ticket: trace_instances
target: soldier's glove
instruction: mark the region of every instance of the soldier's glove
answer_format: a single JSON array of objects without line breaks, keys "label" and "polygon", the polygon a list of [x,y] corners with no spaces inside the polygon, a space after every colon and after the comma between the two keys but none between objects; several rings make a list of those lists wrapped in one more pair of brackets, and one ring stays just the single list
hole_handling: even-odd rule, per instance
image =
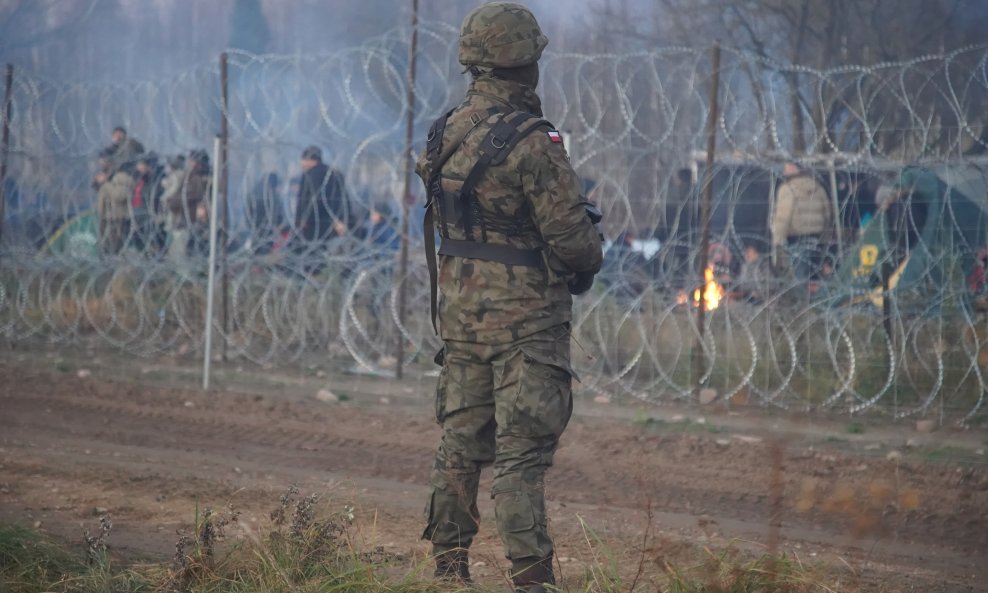
[{"label": "soldier's glove", "polygon": [[587,216],[591,221],[595,230],[603,243],[604,239],[604,235],[601,226],[601,224],[603,217],[602,213],[598,207],[593,203],[588,201],[584,205]]},{"label": "soldier's glove", "polygon": [[567,284],[568,290],[571,295],[580,295],[586,293],[592,287],[595,275],[590,272],[576,272]]},{"label": "soldier's glove", "polygon": [[[573,295],[580,295],[589,291],[593,284],[595,274],[591,272],[577,272],[570,279],[567,284],[569,293]],[[588,201],[584,205],[588,217],[592,223],[602,242],[604,239],[600,224],[603,218],[602,213],[596,205]]]}]

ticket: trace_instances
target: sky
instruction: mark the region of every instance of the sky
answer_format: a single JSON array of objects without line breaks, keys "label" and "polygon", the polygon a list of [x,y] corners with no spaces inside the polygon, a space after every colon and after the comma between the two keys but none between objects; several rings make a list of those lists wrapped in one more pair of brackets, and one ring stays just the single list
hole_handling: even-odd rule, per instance
[{"label": "sky", "polygon": [[[0,61],[61,79],[94,80],[109,76],[144,77],[212,61],[230,40],[230,17],[235,0],[0,0]],[[400,27],[409,27],[412,0],[259,0],[272,34],[266,51],[272,53],[323,52],[361,44],[368,39]],[[549,34],[553,51],[571,51],[578,36],[570,35],[571,30],[583,28],[588,18],[588,5],[606,0],[531,0],[527,2]],[[420,0],[420,17],[423,21],[442,22],[457,26],[470,10],[481,3],[474,0]],[[627,4],[632,12],[643,12],[654,4],[643,0],[609,0],[615,4]]]}]

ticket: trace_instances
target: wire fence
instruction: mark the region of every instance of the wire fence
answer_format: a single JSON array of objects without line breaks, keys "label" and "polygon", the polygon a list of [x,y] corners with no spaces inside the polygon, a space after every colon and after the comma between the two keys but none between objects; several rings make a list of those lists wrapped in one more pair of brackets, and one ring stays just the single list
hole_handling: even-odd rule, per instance
[{"label": "wire fence", "polygon": [[[702,399],[789,409],[938,417],[942,421],[983,421],[988,331],[983,305],[988,169],[980,166],[988,107],[988,48],[975,47],[907,62],[821,71],[775,63],[745,52],[726,50],[722,61],[710,246],[706,248],[710,271],[700,270],[699,200],[711,67],[707,52],[675,47],[622,55],[547,54],[540,89],[548,117],[564,132],[572,162],[606,215],[607,261],[592,293],[576,299],[573,329],[580,388],[652,402],[690,401],[699,383]],[[408,32],[400,31],[332,54],[229,56],[228,250],[223,304],[211,324],[227,358],[268,366],[327,358],[339,367],[385,373],[394,367],[398,335],[404,338],[403,360],[413,377],[426,377],[439,342],[428,323],[428,287],[418,207],[410,223],[411,263],[403,273],[397,260],[405,162],[404,129]],[[96,191],[91,187],[97,155],[118,124],[164,160],[209,145],[223,117],[219,68],[213,63],[157,80],[96,84],[50,81],[17,71],[14,77],[0,281],[0,332],[9,343],[105,346],[137,356],[201,356],[205,333],[206,257],[194,248],[169,258],[174,220],[132,207],[123,248],[110,254],[101,245]],[[835,229],[809,250],[795,246],[773,254],[770,221],[783,162],[797,158],[817,179],[836,205]],[[347,230],[325,241],[304,241],[298,234],[295,178],[302,149],[320,145],[328,163],[346,179]],[[455,28],[424,22],[420,32],[414,114],[419,151],[429,123],[461,98],[466,83],[455,60]],[[893,212],[876,207],[910,170],[920,177]],[[695,313],[701,297],[707,310],[701,329]],[[397,302],[404,291],[408,315],[399,315]],[[815,262],[812,275],[798,272],[803,261]],[[424,203],[419,184],[409,200]],[[699,378],[690,362],[702,354]]]}]

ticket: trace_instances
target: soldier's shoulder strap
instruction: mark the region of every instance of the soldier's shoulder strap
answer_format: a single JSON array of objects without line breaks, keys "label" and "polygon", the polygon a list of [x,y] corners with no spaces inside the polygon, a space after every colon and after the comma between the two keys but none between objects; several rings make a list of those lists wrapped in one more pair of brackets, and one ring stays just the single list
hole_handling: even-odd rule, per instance
[{"label": "soldier's shoulder strap", "polygon": [[[493,115],[500,113],[481,142],[479,150],[480,157],[468,174],[460,191],[460,196],[464,203],[467,242],[456,242],[470,248],[471,257],[484,256],[478,250],[488,246],[472,246],[467,244],[472,240],[472,225],[470,218],[473,208],[475,186],[489,167],[501,164],[519,142],[539,127],[546,126],[552,129],[552,124],[530,113],[518,111],[505,114],[494,106],[485,113],[481,112],[473,114],[471,118],[473,125],[447,147],[443,148],[443,138],[447,121],[452,114],[452,110],[434,122],[427,138],[426,155],[430,165],[427,191],[428,197],[423,225],[427,263],[430,279],[430,305],[433,328],[437,333],[438,285],[438,264],[436,258],[433,205],[442,199],[441,168],[459,148],[466,136]],[[518,259],[518,254],[506,253],[492,259],[520,265],[533,265],[528,257]],[[451,249],[450,242],[446,239],[444,246]]]},{"label": "soldier's shoulder strap", "polygon": [[460,191],[460,196],[465,217],[466,235],[467,240],[473,240],[472,231],[473,224],[470,216],[474,211],[474,203],[476,186],[490,167],[502,164],[518,143],[537,129],[545,126],[552,128],[551,123],[530,113],[521,110],[503,115],[497,119],[481,142],[479,149],[480,156],[466,177]]},{"label": "soldier's shoulder strap", "polygon": [[480,157],[468,174],[461,191],[465,195],[474,191],[477,183],[489,167],[502,164],[518,143],[537,129],[543,126],[553,128],[551,123],[528,112],[516,111],[502,116],[497,119],[481,142],[479,149]]},{"label": "soldier's shoulder strap", "polygon": [[472,126],[466,128],[462,134],[455,138],[445,147],[443,142],[447,123],[455,108],[450,110],[433,122],[428,133],[426,148],[426,158],[429,164],[428,177],[426,183],[427,200],[423,222],[423,230],[427,264],[430,280],[430,298],[431,317],[434,330],[438,334],[436,322],[437,314],[438,284],[438,267],[434,234],[435,224],[433,207],[442,196],[441,173],[443,166],[458,149],[467,136],[481,123],[491,116],[499,112],[498,108],[492,107],[485,112],[474,113],[471,117]]},{"label": "soldier's shoulder strap", "polygon": [[455,110],[451,109],[434,121],[431,125],[427,136],[426,153],[426,157],[430,164],[430,172],[434,169],[442,167],[434,167],[442,151],[443,143],[443,138],[448,119]]},{"label": "soldier's shoulder strap", "polygon": [[444,144],[445,131],[449,119],[456,110],[455,108],[450,110],[435,120],[431,126],[427,137],[426,152],[430,176],[437,176],[441,174],[441,169],[449,159],[454,155],[468,135],[482,123],[492,116],[501,112],[499,107],[491,107],[486,110],[473,113],[470,118],[472,125],[464,129],[462,133],[455,137],[448,143]]},{"label": "soldier's shoulder strap", "polygon": [[433,122],[428,133],[426,148],[426,158],[429,164],[429,174],[426,181],[426,198],[425,213],[423,221],[423,233],[428,272],[429,273],[431,298],[430,297],[431,318],[434,332],[438,334],[436,322],[437,312],[438,270],[434,234],[435,230],[433,208],[437,196],[441,195],[441,171],[442,167],[455,150],[449,151],[445,159],[441,159],[443,144],[443,139],[447,122],[454,110],[451,109]]}]

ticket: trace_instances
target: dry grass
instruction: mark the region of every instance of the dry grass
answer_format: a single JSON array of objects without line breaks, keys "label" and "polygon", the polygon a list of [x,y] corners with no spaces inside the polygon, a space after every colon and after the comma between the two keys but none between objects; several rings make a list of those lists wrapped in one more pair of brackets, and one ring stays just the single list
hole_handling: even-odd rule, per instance
[{"label": "dry grass", "polygon": [[[112,539],[112,522],[105,516],[93,533],[85,533],[86,553],[77,557],[34,531],[0,524],[0,591],[7,593],[40,593],[53,590],[68,593],[302,593],[429,593],[456,590],[455,586],[426,579],[431,572],[431,559],[416,560],[374,549],[362,549],[353,508],[321,500],[316,494],[303,495],[293,485],[281,498],[262,531],[239,522],[239,514],[231,508],[218,511],[197,508],[191,529],[179,535],[171,561],[120,567],[107,550],[106,542]],[[653,538],[650,520],[631,562],[619,562],[614,547],[609,546],[585,523],[584,533],[591,560],[584,566],[582,575],[567,575],[561,590],[573,593],[660,591],[671,593],[802,593],[838,591],[820,583],[827,575],[821,568],[810,569],[793,556],[774,554],[754,557],[733,547],[719,553]],[[471,591],[494,590],[491,586],[471,586]]]}]

